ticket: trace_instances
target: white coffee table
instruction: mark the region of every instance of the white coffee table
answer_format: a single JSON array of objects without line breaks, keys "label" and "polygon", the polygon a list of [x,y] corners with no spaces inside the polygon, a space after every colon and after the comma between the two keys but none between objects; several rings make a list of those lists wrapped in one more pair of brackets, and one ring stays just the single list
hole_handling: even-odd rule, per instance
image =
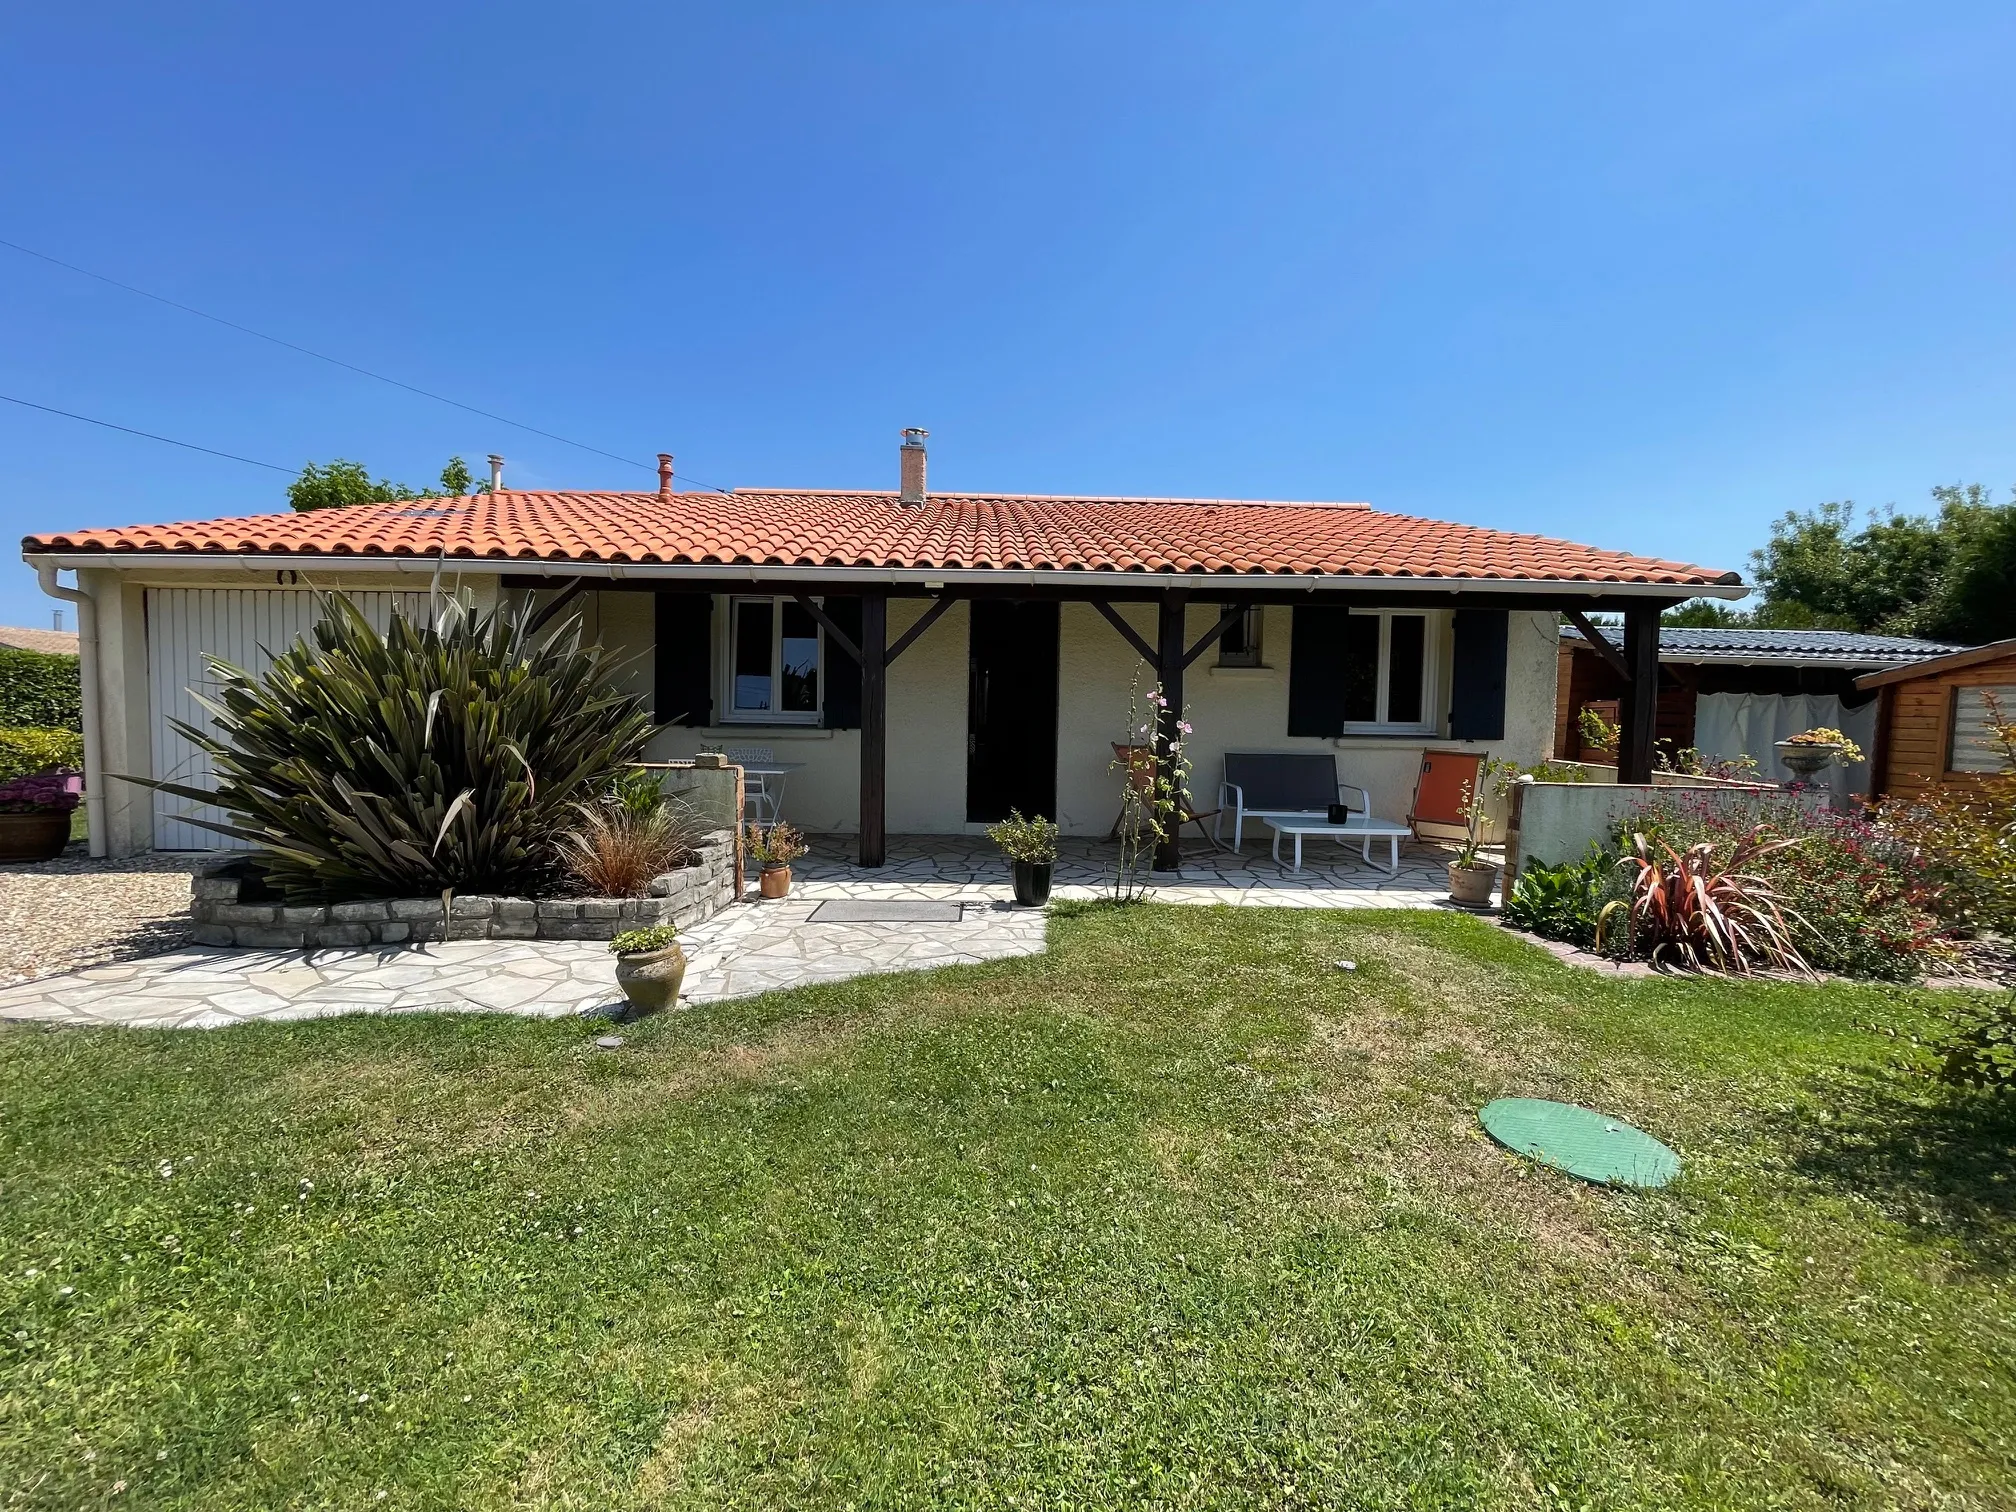
[{"label": "white coffee table", "polygon": [[1261,822],[1274,831],[1272,854],[1277,863],[1281,862],[1281,841],[1284,836],[1292,836],[1294,843],[1293,860],[1289,870],[1300,872],[1303,864],[1303,839],[1308,836],[1324,836],[1343,842],[1361,841],[1361,856],[1368,865],[1378,866],[1371,859],[1371,842],[1377,838],[1387,838],[1389,842],[1389,864],[1383,869],[1390,875],[1398,875],[1398,843],[1412,833],[1409,824],[1354,813],[1344,824],[1333,824],[1322,818],[1284,818],[1263,817]]}]

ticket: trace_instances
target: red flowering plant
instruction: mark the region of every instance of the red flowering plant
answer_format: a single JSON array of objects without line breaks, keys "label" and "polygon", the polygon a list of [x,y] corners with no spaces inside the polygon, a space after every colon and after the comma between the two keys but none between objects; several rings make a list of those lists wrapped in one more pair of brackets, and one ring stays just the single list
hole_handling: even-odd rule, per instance
[{"label": "red flowering plant", "polygon": [[1643,804],[1623,821],[1618,848],[1629,851],[1634,834],[1682,853],[1705,842],[1726,858],[1753,840],[1797,842],[1749,854],[1742,869],[1761,881],[1780,910],[1794,922],[1793,939],[1804,960],[1815,969],[1853,977],[1906,981],[1954,958],[1958,951],[1937,909],[1943,889],[1923,857],[1861,815],[1808,807],[1791,794],[1736,810],[1725,808],[1712,795],[1673,789]]}]

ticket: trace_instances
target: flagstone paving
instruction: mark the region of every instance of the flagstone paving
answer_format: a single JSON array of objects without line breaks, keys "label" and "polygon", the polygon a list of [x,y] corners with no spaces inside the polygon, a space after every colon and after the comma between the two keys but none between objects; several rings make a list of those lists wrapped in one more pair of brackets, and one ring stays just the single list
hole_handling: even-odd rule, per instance
[{"label": "flagstone paving", "polygon": [[[545,1017],[596,1013],[620,1006],[611,957],[601,942],[460,941],[428,945],[342,950],[260,952],[187,947],[0,988],[0,1019],[145,1028],[210,1028],[250,1022],[303,1020],[341,1014],[474,1011]],[[702,1003],[882,972],[915,970],[1039,953],[1044,949],[1044,911],[1014,907],[1006,862],[984,837],[890,837],[887,866],[870,872],[854,864],[854,836],[815,836],[811,853],[796,863],[793,895],[783,900],[739,903],[681,934],[690,962],[682,999]],[[1199,847],[1180,874],[1155,877],[1151,897],[1160,902],[1333,908],[1426,908],[1445,904],[1447,849],[1406,845],[1397,877],[1362,863],[1355,851],[1313,845],[1302,873],[1291,872],[1250,841],[1244,857]],[[1095,841],[1068,839],[1061,843],[1053,898],[1102,897],[1114,849]],[[952,901],[960,905],[955,918],[870,922],[811,917],[820,904],[833,899]]]}]

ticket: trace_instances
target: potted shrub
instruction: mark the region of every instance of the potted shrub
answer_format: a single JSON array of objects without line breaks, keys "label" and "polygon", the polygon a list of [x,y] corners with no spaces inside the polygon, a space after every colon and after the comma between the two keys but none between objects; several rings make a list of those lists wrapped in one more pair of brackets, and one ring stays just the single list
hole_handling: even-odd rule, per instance
[{"label": "potted shrub", "polygon": [[1499,868],[1479,856],[1480,840],[1485,804],[1481,789],[1474,790],[1467,781],[1463,786],[1460,810],[1466,822],[1466,836],[1455,857],[1447,866],[1451,901],[1465,907],[1487,908]]},{"label": "potted shrub", "polygon": [[672,926],[661,925],[618,933],[609,943],[609,950],[616,955],[616,978],[628,1001],[630,1014],[638,1017],[663,1011],[675,1005],[688,963]]},{"label": "potted shrub", "polygon": [[790,863],[805,853],[807,846],[800,832],[781,820],[766,831],[761,825],[748,825],[745,834],[745,849],[748,857],[760,866],[759,891],[764,899],[780,899],[788,894],[791,883]]},{"label": "potted shrub", "polygon": [[986,833],[1011,860],[1015,900],[1021,906],[1042,906],[1049,898],[1053,868],[1057,854],[1058,826],[1041,815],[1025,818],[1012,807],[1008,818],[988,827]]},{"label": "potted shrub", "polygon": [[72,815],[79,801],[82,736],[71,730],[49,728],[0,729],[0,861],[46,861],[59,856],[69,841]]}]

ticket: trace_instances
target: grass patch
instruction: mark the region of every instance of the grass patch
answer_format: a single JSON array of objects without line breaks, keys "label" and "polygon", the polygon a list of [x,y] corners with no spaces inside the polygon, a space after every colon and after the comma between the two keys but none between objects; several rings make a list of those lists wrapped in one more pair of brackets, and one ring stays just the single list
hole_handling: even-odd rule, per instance
[{"label": "grass patch", "polygon": [[[620,1053],[595,1050],[590,1026],[478,1017],[339,1020],[193,1034],[7,1029],[0,1041],[0,1508],[124,1504],[164,1507],[2003,1507],[2016,1496],[2011,1119],[1898,1074],[1896,1041],[1867,1027],[1923,1028],[1940,999],[1892,990],[1595,978],[1464,916],[1299,911],[1063,908],[1046,956],[771,995],[633,1026]],[[1687,1173],[1664,1194],[1603,1193],[1505,1156],[1480,1135],[1473,1110],[1498,1094],[1552,1095],[1616,1110],[1679,1148]]]}]

